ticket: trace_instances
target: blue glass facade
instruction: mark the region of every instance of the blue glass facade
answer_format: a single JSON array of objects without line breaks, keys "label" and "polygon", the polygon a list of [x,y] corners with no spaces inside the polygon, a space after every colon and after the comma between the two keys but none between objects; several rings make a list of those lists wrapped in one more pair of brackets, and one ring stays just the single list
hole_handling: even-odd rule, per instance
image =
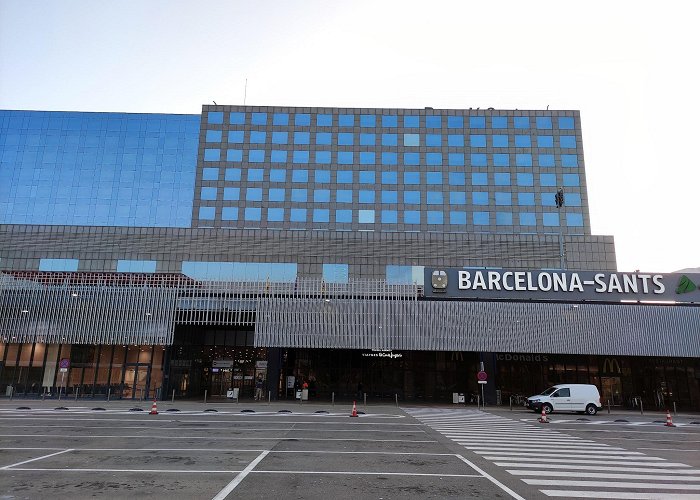
[{"label": "blue glass facade", "polygon": [[200,116],[191,115],[7,111],[0,111],[0,224],[25,224],[98,226],[190,227],[193,201]]}]

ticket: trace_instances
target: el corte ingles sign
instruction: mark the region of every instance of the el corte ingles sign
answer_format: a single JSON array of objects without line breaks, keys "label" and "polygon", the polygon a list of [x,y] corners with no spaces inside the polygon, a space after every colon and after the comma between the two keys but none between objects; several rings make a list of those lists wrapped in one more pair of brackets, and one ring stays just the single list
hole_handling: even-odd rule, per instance
[{"label": "el corte ingles sign", "polygon": [[457,298],[539,300],[630,301],[659,301],[691,303],[700,301],[700,274],[618,273],[614,272],[538,270],[534,271],[508,270],[425,268],[425,296],[436,298]]}]

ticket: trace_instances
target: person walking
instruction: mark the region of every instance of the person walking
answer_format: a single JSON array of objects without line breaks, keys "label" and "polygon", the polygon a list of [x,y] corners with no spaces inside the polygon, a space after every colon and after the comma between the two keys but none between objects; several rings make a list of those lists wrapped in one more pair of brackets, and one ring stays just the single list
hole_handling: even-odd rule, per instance
[{"label": "person walking", "polygon": [[262,377],[262,375],[258,375],[258,377],[255,383],[255,401],[260,401],[264,399],[263,391],[264,387],[264,381]]}]

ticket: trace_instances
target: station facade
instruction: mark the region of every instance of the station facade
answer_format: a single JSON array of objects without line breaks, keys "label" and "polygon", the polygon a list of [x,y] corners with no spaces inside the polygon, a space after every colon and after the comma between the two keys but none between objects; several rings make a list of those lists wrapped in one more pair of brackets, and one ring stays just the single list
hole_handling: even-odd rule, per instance
[{"label": "station facade", "polygon": [[[0,389],[3,394],[130,398],[223,396],[234,386],[251,398],[256,378],[263,377],[273,397],[293,397],[295,384],[306,381],[314,398],[351,398],[366,393],[369,399],[450,402],[454,393],[477,394],[476,373],[483,367],[488,374],[487,402],[507,404],[512,396],[528,396],[558,382],[595,383],[611,405],[659,407],[676,402],[679,408],[700,409],[700,314],[696,275],[617,272],[613,237],[591,234],[579,112],[568,111],[301,108],[242,106],[204,106],[201,115],[0,111]],[[559,288],[558,282],[572,283],[577,275],[584,290]]]}]

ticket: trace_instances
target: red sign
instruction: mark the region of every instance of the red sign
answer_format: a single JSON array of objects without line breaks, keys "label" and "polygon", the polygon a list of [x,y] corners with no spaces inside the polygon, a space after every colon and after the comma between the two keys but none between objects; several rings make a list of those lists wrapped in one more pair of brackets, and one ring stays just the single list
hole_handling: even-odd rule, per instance
[{"label": "red sign", "polygon": [[484,371],[480,371],[477,373],[477,377],[478,381],[486,381],[487,379],[487,373]]}]

